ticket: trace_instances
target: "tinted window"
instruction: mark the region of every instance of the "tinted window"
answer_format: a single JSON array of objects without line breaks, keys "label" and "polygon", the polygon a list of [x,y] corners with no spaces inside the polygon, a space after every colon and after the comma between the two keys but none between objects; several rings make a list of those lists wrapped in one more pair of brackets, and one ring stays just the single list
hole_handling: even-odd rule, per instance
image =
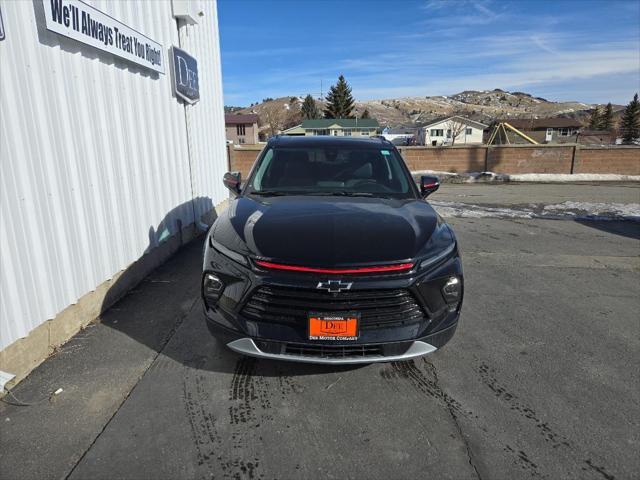
[{"label": "tinted window", "polygon": [[254,192],[276,191],[280,193],[303,194],[321,193],[328,194],[334,192],[360,193],[404,198],[414,196],[408,176],[403,168],[402,159],[393,150],[381,149],[317,148],[297,149],[293,148],[276,148],[268,150],[262,158],[249,184],[249,193]]}]

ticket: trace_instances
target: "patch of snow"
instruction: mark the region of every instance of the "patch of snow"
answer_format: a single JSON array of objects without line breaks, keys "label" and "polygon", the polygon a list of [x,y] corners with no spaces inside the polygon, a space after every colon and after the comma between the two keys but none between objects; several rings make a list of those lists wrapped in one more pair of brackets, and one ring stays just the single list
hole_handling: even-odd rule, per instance
[{"label": "patch of snow", "polygon": [[552,174],[530,173],[528,174],[514,174],[508,175],[509,181],[524,182],[571,182],[594,181],[640,181],[640,176],[636,175],[604,174],[591,174],[587,173],[577,174]]},{"label": "patch of snow", "polygon": [[533,211],[520,210],[498,207],[493,207],[451,202],[435,201],[428,201],[442,217],[480,218],[535,218]]},{"label": "patch of snow", "polygon": [[636,203],[625,204],[617,203],[599,203],[579,202],[567,201],[559,204],[546,205],[542,208],[546,212],[565,212],[572,216],[576,211],[581,215],[597,216],[595,217],[604,216],[633,217],[640,219],[640,204]]},{"label": "patch of snow", "polygon": [[445,217],[478,218],[511,218],[534,219],[540,218],[553,219],[590,220],[590,221],[617,220],[640,222],[640,204],[634,203],[630,204],[574,202],[569,201],[559,204],[546,205],[542,204],[516,205],[508,207],[502,207],[441,201],[429,201],[439,214]]},{"label": "patch of snow", "polygon": [[484,182],[488,181],[493,182],[531,182],[554,183],[589,182],[606,182],[610,181],[621,182],[640,182],[640,175],[602,174],[591,174],[587,173],[577,174],[554,174],[538,173],[516,174],[499,174],[492,172],[471,172],[459,173],[442,171],[424,170],[412,171],[413,176],[426,175],[434,175],[442,178],[451,179],[455,179],[463,183],[471,183],[479,181]]}]

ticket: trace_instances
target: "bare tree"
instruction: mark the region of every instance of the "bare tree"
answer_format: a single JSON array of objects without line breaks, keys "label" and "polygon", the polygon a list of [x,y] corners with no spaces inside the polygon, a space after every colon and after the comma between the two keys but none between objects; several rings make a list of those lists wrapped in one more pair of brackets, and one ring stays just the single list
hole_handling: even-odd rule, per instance
[{"label": "bare tree", "polygon": [[287,110],[281,105],[273,101],[265,104],[262,109],[261,121],[268,126],[269,130],[270,136],[275,136],[283,129],[287,116]]},{"label": "bare tree", "polygon": [[456,116],[452,116],[445,124],[447,138],[451,138],[451,146],[455,145],[456,138],[463,132],[466,127],[466,124],[461,117]]}]

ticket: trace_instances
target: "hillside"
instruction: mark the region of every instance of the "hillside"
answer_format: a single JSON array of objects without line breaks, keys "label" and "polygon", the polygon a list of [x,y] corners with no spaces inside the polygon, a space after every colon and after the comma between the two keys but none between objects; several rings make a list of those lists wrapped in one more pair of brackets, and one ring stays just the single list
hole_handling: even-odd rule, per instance
[{"label": "hillside", "polygon": [[[553,102],[521,92],[509,92],[496,89],[491,91],[464,91],[450,96],[408,97],[392,99],[357,101],[356,106],[359,115],[367,108],[372,117],[377,119],[382,126],[415,125],[425,124],[435,118],[452,114],[460,114],[487,124],[498,118],[545,118],[559,116],[577,118],[587,123],[590,111],[596,105],[577,102]],[[287,126],[299,122],[295,115],[299,109],[303,99],[298,97],[283,97],[238,110],[237,113],[257,113],[262,119],[265,115],[266,110],[281,109]],[[623,106],[614,105],[614,111],[622,110]],[[319,107],[323,107],[323,101],[318,100]]]}]

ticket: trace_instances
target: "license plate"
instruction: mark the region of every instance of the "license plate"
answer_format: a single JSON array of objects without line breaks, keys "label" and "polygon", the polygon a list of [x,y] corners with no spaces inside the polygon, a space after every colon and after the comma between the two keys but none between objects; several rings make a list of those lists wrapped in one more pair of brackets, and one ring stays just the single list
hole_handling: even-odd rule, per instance
[{"label": "license plate", "polygon": [[331,340],[335,341],[358,340],[359,313],[349,312],[338,314],[309,313],[308,321],[309,340]]}]

